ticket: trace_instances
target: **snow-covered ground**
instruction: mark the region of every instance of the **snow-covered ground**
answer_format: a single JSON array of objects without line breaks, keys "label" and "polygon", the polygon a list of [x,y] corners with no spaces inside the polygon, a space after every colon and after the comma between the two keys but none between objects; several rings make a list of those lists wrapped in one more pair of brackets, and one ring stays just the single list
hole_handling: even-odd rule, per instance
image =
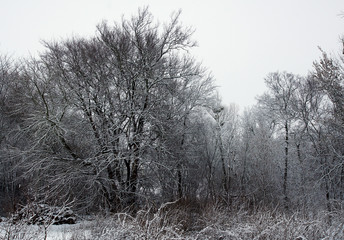
[{"label": "snow-covered ground", "polygon": [[82,221],[75,224],[69,225],[70,224],[56,225],[45,226],[43,225],[36,225],[18,224],[14,225],[7,222],[0,222],[0,239],[16,239],[20,240],[31,239],[36,239],[59,240],[82,239],[84,240],[91,239],[91,227],[90,227],[93,223],[89,221]]},{"label": "snow-covered ground", "polygon": [[323,212],[311,216],[300,213],[288,214],[282,212],[267,210],[264,211],[258,210],[252,213],[244,210],[233,211],[229,211],[219,208],[208,208],[197,219],[193,218],[181,211],[164,213],[160,212],[151,213],[141,210],[135,218],[125,213],[117,214],[107,217],[95,217],[91,220],[82,220],[73,225],[50,225],[52,226],[19,224],[13,225],[5,221],[0,223],[0,240],[4,239],[9,240],[34,240],[38,239],[61,240],[96,240],[147,239],[151,240],[162,239],[188,240],[223,239],[239,240],[246,239],[274,239],[278,240],[287,239],[297,240],[314,239],[333,240],[344,239],[344,212],[340,211],[331,213]]},{"label": "snow-covered ground", "polygon": [[72,225],[65,225],[67,224],[61,225],[51,225],[48,230],[47,240],[60,240],[78,239],[90,239],[91,235],[91,230],[87,229],[88,223],[86,222],[82,222]]}]

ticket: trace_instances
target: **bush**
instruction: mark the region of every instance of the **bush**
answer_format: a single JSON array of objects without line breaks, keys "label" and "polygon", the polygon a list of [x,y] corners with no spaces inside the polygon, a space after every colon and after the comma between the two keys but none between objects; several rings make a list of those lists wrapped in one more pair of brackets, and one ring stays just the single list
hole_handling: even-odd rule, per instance
[{"label": "bush", "polygon": [[20,221],[29,224],[52,224],[56,225],[65,224],[75,224],[76,220],[76,216],[72,210],[68,207],[58,207],[50,206],[46,204],[31,203],[23,207],[12,216],[12,223],[16,223]]}]

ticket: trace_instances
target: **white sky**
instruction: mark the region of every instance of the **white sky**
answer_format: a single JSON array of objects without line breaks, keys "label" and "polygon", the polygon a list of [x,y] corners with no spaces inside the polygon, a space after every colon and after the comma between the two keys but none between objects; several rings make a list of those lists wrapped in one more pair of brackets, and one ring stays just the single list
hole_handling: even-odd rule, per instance
[{"label": "white sky", "polygon": [[265,92],[264,78],[269,72],[285,70],[291,72],[304,75],[312,68],[313,61],[319,59],[320,53],[318,46],[329,53],[338,54],[342,48],[340,38],[344,33],[344,17],[339,15],[344,12],[344,0],[213,0],[209,1],[173,0],[168,1],[158,0],[121,0],[0,0],[0,52],[19,57],[23,56],[34,55],[42,48],[40,40],[56,40],[66,38],[73,35],[80,36],[94,35],[97,24],[104,20],[111,22],[120,20],[123,14],[127,19],[136,13],[139,7],[148,6],[153,15],[160,21],[168,20],[171,12],[182,9],[181,21],[186,25],[193,26],[196,30],[193,38],[198,41],[199,46],[195,52],[196,58],[211,70],[217,82],[224,104],[237,103],[241,108],[254,104],[256,95]]}]

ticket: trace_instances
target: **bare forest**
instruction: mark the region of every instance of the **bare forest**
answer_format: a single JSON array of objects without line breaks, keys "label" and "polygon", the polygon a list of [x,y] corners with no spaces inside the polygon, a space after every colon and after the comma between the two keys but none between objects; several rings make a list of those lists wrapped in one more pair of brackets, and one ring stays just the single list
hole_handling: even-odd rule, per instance
[{"label": "bare forest", "polygon": [[[60,209],[67,209],[76,215],[76,222],[90,218],[94,219],[75,230],[76,234],[71,239],[344,239],[344,55],[332,56],[321,50],[322,57],[315,60],[307,76],[301,76],[285,71],[266,73],[266,93],[258,97],[255,106],[239,110],[236,104],[226,105],[217,93],[215,80],[209,69],[192,56],[192,49],[198,45],[193,36],[194,29],[181,24],[179,20],[180,12],[172,14],[169,22],[159,23],[145,7],[136,15],[113,24],[103,22],[96,26],[96,35],[86,38],[73,37],[55,42],[44,42],[45,50],[36,57],[15,60],[4,53],[0,57],[0,212],[3,222],[11,222],[0,226],[3,239],[25,239],[17,235],[19,226],[23,228],[38,206],[55,209],[53,217],[40,216],[46,240]],[[30,213],[19,215],[25,209]]]}]

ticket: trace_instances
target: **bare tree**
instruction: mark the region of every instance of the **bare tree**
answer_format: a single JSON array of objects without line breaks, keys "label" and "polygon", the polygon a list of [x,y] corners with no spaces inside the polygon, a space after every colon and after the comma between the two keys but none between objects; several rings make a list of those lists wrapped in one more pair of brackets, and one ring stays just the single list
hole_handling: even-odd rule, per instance
[{"label": "bare tree", "polygon": [[[160,162],[154,157],[165,155],[174,160],[166,168],[176,163],[178,196],[183,197],[183,178],[187,177],[187,171],[182,170],[187,167],[190,154],[188,149],[189,127],[192,123],[192,114],[204,105],[213,94],[212,77],[193,59],[188,50],[197,44],[191,40],[192,29],[183,27],[178,21],[180,13],[173,14],[169,23],[162,25],[155,23],[148,9],[143,9],[133,18],[111,26],[106,23],[99,24],[97,36],[90,39],[82,39],[76,38],[59,42],[45,43],[46,49],[39,59],[28,61],[21,71],[21,81],[27,90],[26,94],[17,100],[15,112],[24,112],[22,128],[31,142],[29,147],[21,151],[28,174],[36,181],[36,191],[49,200],[76,198],[75,202],[85,207],[94,207],[99,205],[114,211],[126,207],[137,208],[138,196],[145,196],[142,191],[149,185],[152,167]],[[152,186],[150,191],[154,192],[156,186]]]},{"label": "bare tree", "polygon": [[315,94],[312,107],[317,110],[315,114],[310,108],[309,112],[313,113],[313,117],[316,121],[309,120],[307,126],[313,130],[309,133],[313,133],[312,138],[313,145],[318,157],[321,168],[320,181],[324,187],[327,207],[328,211],[332,211],[333,202],[343,200],[343,182],[344,178],[343,157],[344,155],[342,141],[343,143],[343,106],[344,100],[343,93],[343,58],[337,59],[331,58],[323,51],[323,55],[319,62],[314,62],[314,70],[309,79],[316,88]]},{"label": "bare tree", "polygon": [[276,72],[268,75],[268,76],[265,80],[267,86],[269,90],[269,92],[259,98],[259,104],[264,108],[269,110],[269,114],[275,119],[277,123],[283,126],[285,147],[284,162],[283,190],[285,206],[286,210],[289,204],[289,200],[287,191],[288,185],[288,172],[290,141],[290,133],[292,121],[295,119],[295,99],[294,95],[297,88],[297,82],[299,77],[293,74],[285,72],[282,73]]},{"label": "bare tree", "polygon": [[8,211],[15,211],[17,203],[21,201],[25,191],[25,185],[23,181],[19,181],[18,176],[22,173],[14,168],[16,161],[12,161],[10,157],[10,153],[12,149],[18,147],[24,143],[19,141],[14,131],[18,128],[19,120],[12,114],[11,98],[14,88],[18,87],[16,80],[18,77],[18,64],[11,58],[5,55],[0,55],[0,190],[1,194],[0,201],[3,207],[0,210],[0,214],[3,214]]}]

